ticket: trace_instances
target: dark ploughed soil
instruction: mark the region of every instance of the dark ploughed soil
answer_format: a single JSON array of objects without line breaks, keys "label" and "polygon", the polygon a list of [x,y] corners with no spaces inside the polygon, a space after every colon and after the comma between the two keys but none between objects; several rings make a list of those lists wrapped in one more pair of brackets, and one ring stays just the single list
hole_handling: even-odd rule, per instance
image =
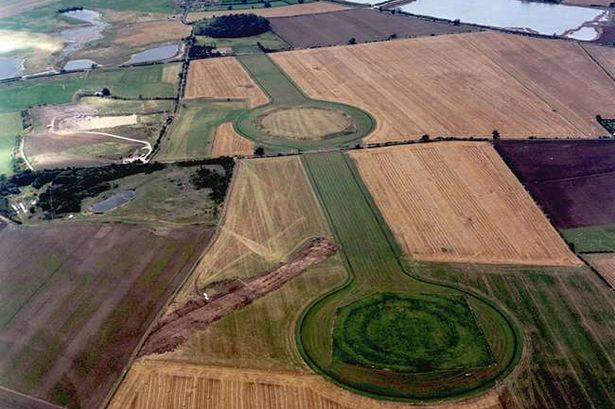
[{"label": "dark ploughed soil", "polygon": [[474,31],[478,29],[469,26],[461,25],[456,26],[451,23],[435,22],[422,18],[400,15],[368,9],[354,9],[308,15],[273,18],[269,19],[273,31],[295,48],[305,48],[347,44],[352,37],[358,43],[388,40],[392,34],[396,34],[397,38],[404,38]]},{"label": "dark ploughed soil", "polygon": [[615,140],[580,141],[499,141],[496,145],[496,149],[556,226],[560,228],[572,228],[615,223]]},{"label": "dark ploughed soil", "polygon": [[171,229],[163,232],[153,232],[143,227],[123,225],[52,224],[38,227],[13,227],[0,230],[0,351],[0,384],[16,391],[73,407],[95,408],[100,406],[156,315],[187,274],[213,234],[213,228],[200,226]]}]

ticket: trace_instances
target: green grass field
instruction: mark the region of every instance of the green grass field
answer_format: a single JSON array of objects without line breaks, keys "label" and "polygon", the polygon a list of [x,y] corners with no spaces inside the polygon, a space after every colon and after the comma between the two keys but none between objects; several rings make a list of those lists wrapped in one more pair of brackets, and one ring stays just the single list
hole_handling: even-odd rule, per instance
[{"label": "green grass field", "polygon": [[[510,372],[520,357],[522,341],[515,325],[492,301],[447,285],[433,284],[408,273],[409,268],[402,263],[400,251],[349,158],[340,152],[304,155],[304,163],[335,237],[343,249],[342,254],[349,276],[345,284],[317,298],[304,313],[297,326],[297,341],[300,352],[311,367],[332,381],[356,392],[383,399],[410,401],[429,401],[471,395],[487,389]],[[421,316],[431,328],[414,334],[411,341],[402,335],[404,323],[398,335],[391,335],[391,330],[386,323],[391,317],[383,317],[367,322],[367,331],[352,330],[350,338],[342,337],[355,353],[361,352],[362,363],[341,359],[331,340],[331,332],[336,325],[357,325],[353,320],[347,322],[341,307],[363,302],[369,303],[370,297],[384,293],[394,293],[401,297],[426,301],[411,314],[410,319]],[[451,299],[463,299],[471,313],[457,305],[454,313],[455,329],[447,328],[447,319],[433,319],[438,313],[435,308],[430,318],[424,314],[436,302],[451,308]],[[437,349],[411,352],[407,350],[407,341],[419,345],[427,345],[446,335],[453,337],[448,341],[458,353],[446,355]],[[408,364],[405,371],[398,365],[392,365],[389,359],[409,353],[415,357],[414,366]],[[377,354],[362,347],[376,341],[371,347],[388,352]],[[496,363],[489,364],[485,344]],[[375,370],[372,366],[387,368],[387,370]],[[339,327],[335,338],[340,339]],[[374,362],[367,364],[366,357]],[[464,350],[469,354],[463,357]]]},{"label": "green grass field", "polygon": [[396,293],[379,293],[361,299],[339,309],[333,332],[334,346],[334,360],[379,369],[413,373],[450,370],[450,369],[484,367],[494,362],[490,349],[464,297],[460,296],[418,295],[409,296]]},{"label": "green grass field", "polygon": [[197,36],[197,43],[203,45],[214,45],[219,48],[232,48],[236,55],[253,54],[263,54],[257,44],[259,41],[263,46],[272,50],[284,50],[289,48],[289,45],[274,33],[270,31],[264,33],[254,36],[238,38],[213,38],[205,36]]},{"label": "green grass field", "polygon": [[[195,11],[211,11],[234,10],[243,10],[264,8],[265,4],[264,0],[249,0],[245,1],[239,0],[222,0],[219,4],[209,5],[200,5],[191,9]],[[294,4],[298,4],[299,0],[273,0],[269,2],[272,7],[281,7]],[[306,0],[303,2],[308,3],[315,0]]]},{"label": "green grass field", "polygon": [[12,152],[15,145],[16,138],[22,131],[21,115],[17,112],[9,113],[0,114],[0,175],[4,174],[8,176],[13,173],[12,158]]},{"label": "green grass field", "polygon": [[497,299],[515,314],[523,329],[531,352],[517,374],[504,381],[503,402],[505,407],[565,408],[611,408],[615,406],[615,313],[615,301],[612,290],[592,272],[587,268],[568,269],[510,268],[487,266],[463,266],[428,264],[418,264],[413,267],[423,275],[453,283],[478,291],[493,299]]},{"label": "green grass field", "polygon": [[174,98],[177,92],[177,79],[174,78],[173,82],[165,82],[163,78],[163,65],[154,65],[141,67],[107,70],[96,70],[86,74],[84,73],[61,75],[53,77],[20,81],[0,86],[0,113],[12,112],[24,109],[31,106],[46,104],[53,105],[67,103],[71,101],[75,93],[80,90],[96,91],[104,87],[109,88],[113,95],[129,98],[137,98],[141,96],[145,98],[161,97]]},{"label": "green grass field", "polygon": [[208,100],[186,100],[182,102],[179,115],[164,139],[156,159],[161,161],[180,160],[201,159],[209,157],[215,129],[223,123],[235,120],[240,113],[246,110],[245,102],[219,102]]},{"label": "green grass field", "polygon": [[[371,132],[375,124],[373,118],[365,112],[357,108],[347,105],[333,102],[313,100],[307,97],[275,63],[266,55],[249,55],[237,57],[254,80],[270,98],[269,104],[247,111],[240,115],[236,122],[235,127],[239,133],[272,151],[298,150],[302,151],[352,145]],[[322,140],[301,140],[271,136],[265,133],[258,125],[258,118],[271,109],[295,106],[341,110],[352,118],[355,127],[353,132]]]},{"label": "green grass field", "polygon": [[615,225],[605,225],[603,226],[596,226],[566,229],[562,229],[561,232],[567,242],[573,244],[575,252],[602,252],[615,251]]}]

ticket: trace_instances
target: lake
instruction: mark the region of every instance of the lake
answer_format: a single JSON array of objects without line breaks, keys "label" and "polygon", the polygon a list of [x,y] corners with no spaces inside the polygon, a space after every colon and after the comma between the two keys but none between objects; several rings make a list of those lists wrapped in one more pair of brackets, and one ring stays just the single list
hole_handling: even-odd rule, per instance
[{"label": "lake", "polygon": [[84,47],[84,45],[92,41],[102,38],[102,32],[108,25],[103,19],[100,12],[85,9],[81,10],[71,11],[63,13],[66,16],[89,24],[79,27],[62,30],[61,35],[68,44],[63,51],[64,55],[68,55]]},{"label": "lake", "polygon": [[20,75],[18,74],[22,71],[24,59],[19,57],[0,57],[0,79],[10,78]]},{"label": "lake", "polygon": [[555,34],[581,40],[593,40],[599,35],[598,31],[592,26],[606,17],[607,12],[603,10],[549,3],[527,2],[516,0],[417,0],[399,7],[402,11],[418,15],[430,16],[450,20],[458,19],[463,22],[522,31],[546,35]]},{"label": "lake", "polygon": [[163,60],[171,58],[175,56],[178,52],[179,48],[178,44],[169,44],[150,48],[137,54],[133,54],[127,64],[141,63],[146,62]]}]

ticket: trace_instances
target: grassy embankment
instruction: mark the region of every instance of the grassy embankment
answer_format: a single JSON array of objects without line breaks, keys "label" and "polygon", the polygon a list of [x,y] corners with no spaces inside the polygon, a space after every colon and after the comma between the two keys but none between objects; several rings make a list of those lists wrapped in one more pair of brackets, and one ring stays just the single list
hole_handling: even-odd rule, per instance
[{"label": "grassy embankment", "polygon": [[[522,340],[516,325],[494,302],[476,294],[443,284],[434,284],[421,279],[401,261],[401,254],[391,234],[360,180],[353,163],[341,153],[305,155],[304,162],[333,232],[343,249],[342,254],[349,276],[344,285],[316,299],[302,316],[297,326],[297,342],[302,355],[312,368],[334,382],[357,392],[378,398],[408,401],[427,401],[472,395],[491,387],[510,372],[520,357]],[[396,371],[386,362],[372,355],[376,367],[356,364],[347,359],[339,359],[339,346],[331,342],[331,330],[336,338],[345,337],[341,329],[345,324],[339,318],[338,309],[379,293],[395,293],[423,306],[416,310],[405,305],[409,318],[428,326],[432,330],[414,334],[410,341],[425,345],[438,345],[441,341],[439,334],[448,334],[457,339],[451,346],[458,353],[444,357],[438,349],[429,347],[423,356],[413,356],[415,367]],[[443,306],[461,298],[465,301],[465,308],[453,308],[455,320],[443,319],[429,302],[420,303],[420,299],[426,296]],[[378,332],[379,325],[388,320],[400,322],[401,316],[385,314],[374,322],[362,345],[368,344],[369,338],[382,339]],[[486,351],[480,346],[487,344],[494,362],[487,366]],[[362,350],[361,342],[353,343],[356,352],[369,354]],[[393,351],[400,351],[396,345],[390,345]]]}]

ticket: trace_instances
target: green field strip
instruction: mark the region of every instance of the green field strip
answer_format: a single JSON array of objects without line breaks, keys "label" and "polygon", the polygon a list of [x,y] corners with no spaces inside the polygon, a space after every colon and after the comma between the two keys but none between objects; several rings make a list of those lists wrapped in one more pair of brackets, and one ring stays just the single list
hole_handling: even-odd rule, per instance
[{"label": "green field strip", "polygon": [[603,225],[564,229],[560,229],[560,231],[567,243],[572,244],[574,251],[582,253],[585,252],[615,252],[615,224],[610,225]]},{"label": "green field strip", "polygon": [[[522,337],[514,321],[494,303],[470,291],[463,290],[444,283],[432,282],[408,273],[409,266],[402,261],[398,246],[363,184],[351,159],[341,152],[303,155],[304,164],[332,231],[342,248],[342,258],[347,268],[348,278],[342,285],[329,291],[313,301],[303,313],[297,326],[296,338],[299,351],[308,364],[316,371],[332,382],[358,393],[381,399],[404,401],[431,401],[475,395],[493,386],[495,382],[509,374],[521,357]],[[480,368],[472,367],[477,357],[466,356],[467,366],[413,373],[379,370],[334,359],[335,347],[331,337],[340,308],[381,293],[396,293],[411,297],[434,297],[438,299],[465,298],[496,362]],[[447,326],[447,322],[435,320],[433,324]],[[468,350],[481,351],[470,344]]]}]

